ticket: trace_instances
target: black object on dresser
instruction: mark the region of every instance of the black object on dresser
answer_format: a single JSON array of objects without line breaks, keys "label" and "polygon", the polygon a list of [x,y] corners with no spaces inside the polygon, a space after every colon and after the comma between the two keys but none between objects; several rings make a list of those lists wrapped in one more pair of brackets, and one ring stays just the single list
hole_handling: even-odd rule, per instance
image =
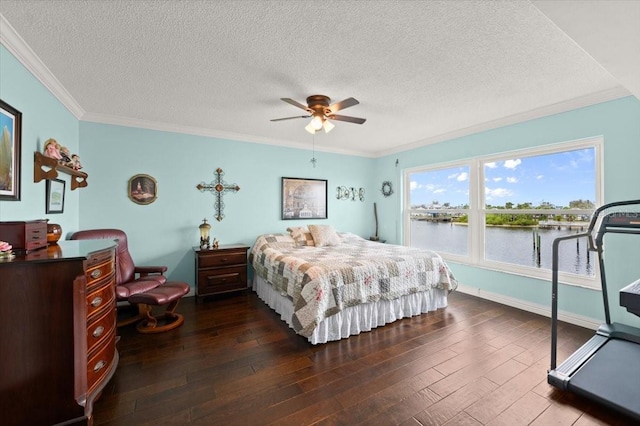
[{"label": "black object on dresser", "polygon": [[2,371],[0,378],[0,416],[3,425],[49,425],[61,423],[92,425],[92,405],[115,372],[119,359],[116,347],[116,318],[114,261],[116,243],[112,241],[64,241],[30,253],[17,255],[11,260],[0,260],[0,364]]},{"label": "black object on dresser", "polygon": [[195,253],[196,293],[196,302],[200,297],[242,290],[247,289],[247,252],[250,247],[242,244],[232,244],[230,245],[221,245],[216,249],[201,249],[198,247],[193,247]]}]

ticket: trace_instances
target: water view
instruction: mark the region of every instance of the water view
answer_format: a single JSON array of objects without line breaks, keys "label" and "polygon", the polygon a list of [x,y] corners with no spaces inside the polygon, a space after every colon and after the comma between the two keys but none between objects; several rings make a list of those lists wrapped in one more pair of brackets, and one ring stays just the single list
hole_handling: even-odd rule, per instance
[{"label": "water view", "polygon": [[[485,258],[489,260],[551,270],[552,266],[552,244],[555,238],[574,234],[581,231],[562,229],[549,229],[506,227],[487,227],[485,234]],[[459,254],[464,255],[468,254],[468,226],[447,222],[436,222],[411,220],[411,243],[412,247],[426,248],[443,253]],[[597,260],[596,252],[588,252],[586,237],[561,243],[559,253],[559,270],[582,275],[594,276]],[[534,246],[534,230],[539,235],[540,247],[540,257]]]}]

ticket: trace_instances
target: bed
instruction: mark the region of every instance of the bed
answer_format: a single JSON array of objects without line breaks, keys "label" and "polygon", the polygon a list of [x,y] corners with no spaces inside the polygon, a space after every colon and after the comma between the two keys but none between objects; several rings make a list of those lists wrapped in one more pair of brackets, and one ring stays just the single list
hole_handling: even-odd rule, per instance
[{"label": "bed", "polygon": [[436,310],[447,306],[447,295],[457,287],[457,283],[449,268],[440,255],[432,251],[370,241],[351,233],[337,233],[329,225],[320,225],[323,235],[312,225],[308,227],[288,228],[288,233],[265,234],[258,237],[250,252],[249,260],[254,270],[252,287],[259,297],[270,307],[297,333],[314,345],[348,337],[400,319]]}]

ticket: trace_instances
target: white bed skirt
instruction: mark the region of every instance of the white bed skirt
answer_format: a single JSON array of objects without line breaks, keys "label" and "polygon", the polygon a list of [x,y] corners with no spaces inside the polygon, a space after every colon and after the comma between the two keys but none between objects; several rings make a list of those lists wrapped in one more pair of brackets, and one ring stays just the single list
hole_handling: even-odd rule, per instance
[{"label": "white bed skirt", "polygon": [[[448,306],[447,305],[447,290],[433,288],[429,291],[407,295],[391,301],[383,300],[377,302],[364,304],[347,308],[321,322],[308,340],[313,344],[325,343],[329,341],[337,340],[368,331],[403,318],[414,316]],[[290,299],[282,295],[262,278],[254,274],[253,289],[264,302],[281,316],[282,320],[292,328],[293,305]]]}]

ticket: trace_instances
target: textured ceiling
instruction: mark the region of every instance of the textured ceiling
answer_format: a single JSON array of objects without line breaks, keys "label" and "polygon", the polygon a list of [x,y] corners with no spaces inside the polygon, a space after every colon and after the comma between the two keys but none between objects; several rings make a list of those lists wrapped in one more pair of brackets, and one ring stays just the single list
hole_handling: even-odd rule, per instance
[{"label": "textured ceiling", "polygon": [[299,115],[304,112],[278,99],[286,96],[303,103],[308,95],[325,94],[335,102],[353,96],[361,103],[340,113],[368,119],[364,125],[338,122],[332,133],[315,135],[315,149],[371,156],[377,156],[561,109],[562,105],[578,105],[630,93],[615,77],[535,6],[529,1],[176,1],[63,1],[0,0],[1,41],[49,87],[79,119],[290,146],[311,147],[313,137],[304,130],[307,119],[271,123],[269,119]]}]

